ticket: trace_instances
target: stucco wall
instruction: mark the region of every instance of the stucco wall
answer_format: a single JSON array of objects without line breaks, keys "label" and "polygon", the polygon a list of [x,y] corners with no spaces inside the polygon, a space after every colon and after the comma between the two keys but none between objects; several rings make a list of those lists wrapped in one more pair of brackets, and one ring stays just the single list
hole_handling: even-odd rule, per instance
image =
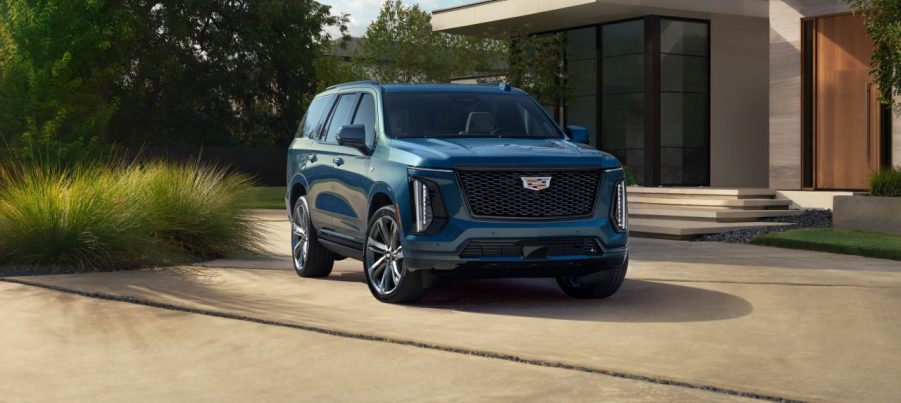
[{"label": "stucco wall", "polygon": [[769,130],[768,115],[769,48],[767,38],[769,27],[768,20],[761,18],[720,15],[712,15],[711,23],[711,186],[730,187],[768,187],[769,150],[768,135]]},{"label": "stucco wall", "polygon": [[769,147],[769,187],[776,189],[801,189],[801,19],[805,17],[848,12],[848,6],[840,0],[770,0],[770,31],[769,132],[770,136]]}]

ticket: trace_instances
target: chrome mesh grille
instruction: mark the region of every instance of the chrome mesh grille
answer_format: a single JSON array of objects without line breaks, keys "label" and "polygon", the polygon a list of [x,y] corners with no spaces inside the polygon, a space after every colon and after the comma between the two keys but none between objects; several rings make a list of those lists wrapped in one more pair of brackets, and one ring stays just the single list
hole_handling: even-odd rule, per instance
[{"label": "chrome mesh grille", "polygon": [[[593,212],[599,185],[602,175],[601,170],[548,170],[544,171],[510,170],[458,170],[465,197],[474,216],[509,218],[546,218],[587,216]],[[551,177],[549,188],[538,191],[524,188],[522,177]]]}]

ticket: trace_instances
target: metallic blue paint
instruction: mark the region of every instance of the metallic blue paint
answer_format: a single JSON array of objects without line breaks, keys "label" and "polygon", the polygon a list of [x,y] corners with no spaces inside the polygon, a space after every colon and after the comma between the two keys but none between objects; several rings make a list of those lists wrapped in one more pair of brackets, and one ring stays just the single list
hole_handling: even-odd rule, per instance
[{"label": "metallic blue paint", "polygon": [[[291,188],[299,184],[315,202],[311,213],[315,229],[339,233],[358,242],[362,246],[369,217],[370,205],[379,193],[385,195],[396,207],[404,234],[403,245],[408,268],[448,270],[473,264],[525,264],[545,263],[549,266],[594,265],[600,270],[623,261],[628,253],[628,234],[615,231],[609,216],[616,183],[624,178],[621,164],[611,155],[567,139],[485,138],[390,138],[384,132],[383,92],[485,92],[523,94],[521,90],[504,91],[495,86],[451,85],[380,85],[369,83],[355,83],[329,89],[320,95],[366,91],[376,96],[377,120],[376,141],[368,155],[355,149],[301,137],[291,143],[289,152],[287,207],[291,204]],[[469,213],[453,170],[462,167],[535,169],[596,167],[605,170],[593,215],[587,218],[552,220],[506,220],[473,218]],[[471,239],[500,238],[533,239],[576,236],[596,238],[604,252],[601,256],[554,256],[536,261],[532,259],[489,258],[463,259],[458,254]],[[414,234],[410,178],[414,175],[438,184],[448,218],[440,231],[432,235]],[[339,166],[332,161],[340,157],[344,163]]]}]

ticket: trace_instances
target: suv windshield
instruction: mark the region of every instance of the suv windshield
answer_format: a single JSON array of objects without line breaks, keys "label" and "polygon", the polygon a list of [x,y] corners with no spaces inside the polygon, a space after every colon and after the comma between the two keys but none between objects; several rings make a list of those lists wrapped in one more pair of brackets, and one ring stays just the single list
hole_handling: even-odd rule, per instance
[{"label": "suv windshield", "polygon": [[386,131],[389,136],[402,138],[419,137],[515,137],[538,138],[562,138],[560,131],[534,101],[526,95],[514,94],[468,93],[439,93],[387,93],[384,97],[385,112],[387,124]]}]

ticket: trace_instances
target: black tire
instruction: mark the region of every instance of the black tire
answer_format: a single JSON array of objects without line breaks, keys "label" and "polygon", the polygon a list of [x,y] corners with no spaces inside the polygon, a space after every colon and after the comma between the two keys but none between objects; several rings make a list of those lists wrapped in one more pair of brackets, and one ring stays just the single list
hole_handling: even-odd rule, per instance
[{"label": "black tire", "polygon": [[570,297],[584,299],[600,299],[610,297],[618,291],[624,280],[628,267],[629,260],[627,256],[622,265],[618,267],[579,277],[574,278],[558,277],[557,282],[562,291]]},{"label": "black tire", "polygon": [[376,211],[371,218],[367,227],[363,265],[367,284],[372,294],[377,300],[387,303],[412,303],[421,299],[425,292],[423,284],[421,271],[409,271],[403,262],[402,247],[403,231],[397,221],[394,206],[385,206]]},{"label": "black tire", "polygon": [[[309,205],[305,196],[301,196],[296,202],[292,214],[292,226],[291,230],[292,248],[292,260],[295,271],[300,277],[313,278],[327,277],[331,273],[334,262],[334,255],[319,243],[318,238],[311,222]],[[302,235],[307,243],[305,250],[299,243]],[[300,251],[304,252],[303,257],[299,256]]]}]

